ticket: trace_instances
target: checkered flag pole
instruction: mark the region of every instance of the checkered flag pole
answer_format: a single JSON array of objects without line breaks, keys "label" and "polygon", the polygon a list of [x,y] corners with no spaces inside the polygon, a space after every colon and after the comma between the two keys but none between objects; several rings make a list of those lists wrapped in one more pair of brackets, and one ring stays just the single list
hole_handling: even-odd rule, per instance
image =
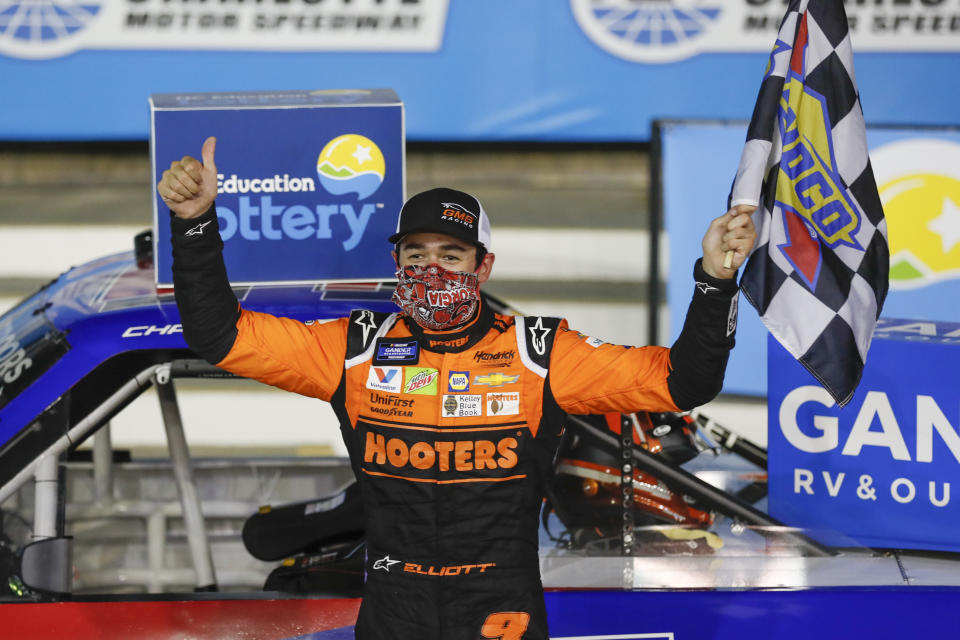
[{"label": "checkered flag pole", "polygon": [[759,237],[741,278],[741,288],[773,336],[823,385],[841,407],[849,402],[857,386],[888,287],[889,257],[884,216],[867,151],[864,121],[855,79],[851,41],[844,5],[838,0],[791,0],[772,51],[747,134],[747,139],[730,195],[730,206],[741,204],[758,205],[753,217]]}]

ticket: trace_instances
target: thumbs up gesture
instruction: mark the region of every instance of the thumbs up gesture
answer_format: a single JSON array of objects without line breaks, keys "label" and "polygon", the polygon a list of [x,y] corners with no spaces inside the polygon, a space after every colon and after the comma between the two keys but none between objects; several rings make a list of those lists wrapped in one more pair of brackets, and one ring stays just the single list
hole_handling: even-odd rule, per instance
[{"label": "thumbs up gesture", "polygon": [[202,162],[190,156],[185,156],[179,160],[172,162],[170,168],[164,171],[157,188],[159,195],[176,216],[187,219],[198,217],[208,210],[217,196],[217,170],[214,159],[216,137],[209,137],[204,141],[201,152]]}]

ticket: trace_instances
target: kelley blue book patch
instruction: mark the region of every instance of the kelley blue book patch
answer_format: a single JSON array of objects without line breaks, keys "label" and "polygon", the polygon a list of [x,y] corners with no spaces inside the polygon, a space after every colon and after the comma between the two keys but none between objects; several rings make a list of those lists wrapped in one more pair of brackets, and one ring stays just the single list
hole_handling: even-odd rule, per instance
[{"label": "kelley blue book patch", "polygon": [[419,347],[417,341],[413,339],[399,341],[392,339],[381,338],[377,340],[373,365],[406,364],[417,364],[419,357]]}]

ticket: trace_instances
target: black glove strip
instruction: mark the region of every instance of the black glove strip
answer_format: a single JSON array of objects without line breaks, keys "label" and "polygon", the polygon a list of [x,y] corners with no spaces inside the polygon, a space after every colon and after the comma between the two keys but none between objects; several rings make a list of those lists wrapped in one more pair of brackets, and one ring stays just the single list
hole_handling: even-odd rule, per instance
[{"label": "black glove strip", "polygon": [[736,309],[731,313],[731,305],[736,298],[738,291],[737,279],[717,279],[706,274],[699,259],[694,267],[695,291],[687,312],[683,329],[670,350],[671,370],[667,380],[671,395],[676,405],[682,410],[689,410],[706,403],[713,399],[722,389],[725,370],[729,354],[735,343]]},{"label": "black glove strip", "polygon": [[239,317],[238,301],[230,286],[222,255],[223,243],[220,237],[215,203],[199,218],[181,219],[171,214],[171,230],[173,253],[173,277],[175,297],[180,313],[185,341],[196,354],[213,364],[223,361],[237,338],[236,323]]}]

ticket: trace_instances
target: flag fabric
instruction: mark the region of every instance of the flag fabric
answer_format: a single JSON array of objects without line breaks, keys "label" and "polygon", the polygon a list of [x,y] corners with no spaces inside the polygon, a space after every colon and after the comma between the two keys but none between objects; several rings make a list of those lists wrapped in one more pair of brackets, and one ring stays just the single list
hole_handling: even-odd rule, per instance
[{"label": "flag fabric", "polygon": [[748,131],[746,143],[730,195],[730,205],[744,204],[759,205],[752,217],[759,235],[740,282],[744,295],[758,311],[769,331],[823,386],[841,406],[849,402],[860,379],[873,333],[888,289],[889,256],[883,212],[867,151],[865,126],[854,74],[851,40],[843,3],[838,0],[792,0],[782,23],[762,84]]}]

